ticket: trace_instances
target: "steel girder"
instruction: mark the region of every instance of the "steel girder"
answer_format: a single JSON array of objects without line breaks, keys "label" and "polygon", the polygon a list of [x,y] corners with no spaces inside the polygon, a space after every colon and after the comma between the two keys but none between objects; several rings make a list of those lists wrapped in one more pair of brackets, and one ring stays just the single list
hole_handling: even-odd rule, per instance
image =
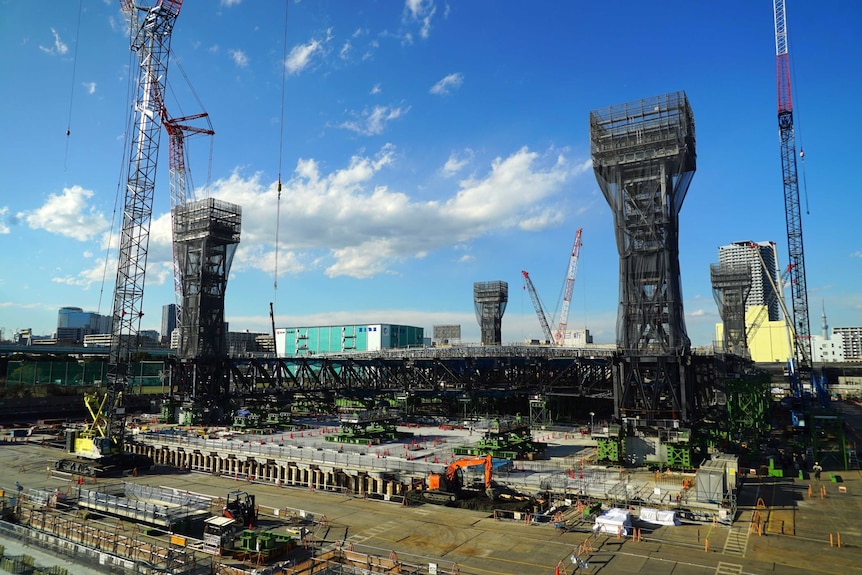
[{"label": "steel girder", "polygon": [[590,359],[579,357],[521,357],[505,355],[498,357],[416,358],[322,358],[238,359],[221,362],[190,359],[171,361],[171,394],[191,398],[281,395],[301,391],[366,391],[425,390],[477,392],[490,391],[519,391],[541,393],[560,390],[592,397],[609,397],[612,392],[612,363],[609,357]]}]

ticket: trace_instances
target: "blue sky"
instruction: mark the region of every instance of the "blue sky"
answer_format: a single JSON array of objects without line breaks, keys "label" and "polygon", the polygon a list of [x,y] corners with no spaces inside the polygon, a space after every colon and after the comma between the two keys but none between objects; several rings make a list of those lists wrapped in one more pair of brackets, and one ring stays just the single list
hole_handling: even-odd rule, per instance
[{"label": "blue sky", "polygon": [[[401,1],[210,1],[185,3],[173,31],[169,109],[176,116],[208,111],[215,131],[212,152],[206,138],[190,141],[193,182],[209,194],[243,206],[243,232],[227,291],[226,316],[232,330],[269,331],[269,302],[274,301],[278,326],[354,323],[397,323],[422,326],[461,324],[463,341],[479,341],[471,291],[474,281],[508,281],[510,298],[503,322],[504,342],[542,336],[520,272],[527,269],[550,315],[558,309],[575,232],[583,227],[583,243],[568,326],[590,329],[598,343],[613,343],[618,300],[618,261],[611,213],[596,183],[589,158],[589,111],[679,90],[686,91],[696,118],[698,167],[681,212],[680,255],[687,329],[695,346],[711,343],[718,316],[708,276],[719,246],[738,240],[777,241],[781,263],[788,262],[777,126],[773,16],[770,0],[629,2]],[[3,139],[0,191],[0,328],[51,334],[62,305],[110,314],[117,250],[106,253],[121,175],[131,59],[118,1],[87,0],[0,0],[0,133]],[[786,0],[799,146],[805,147],[803,224],[812,333],[819,333],[822,305],[832,326],[862,325],[862,237],[859,233],[858,151],[862,5],[853,0],[818,3]],[[167,138],[163,136],[155,196],[144,304],[144,328],[160,329],[161,305],[172,302]],[[280,203],[274,187],[280,171],[284,188]]]}]

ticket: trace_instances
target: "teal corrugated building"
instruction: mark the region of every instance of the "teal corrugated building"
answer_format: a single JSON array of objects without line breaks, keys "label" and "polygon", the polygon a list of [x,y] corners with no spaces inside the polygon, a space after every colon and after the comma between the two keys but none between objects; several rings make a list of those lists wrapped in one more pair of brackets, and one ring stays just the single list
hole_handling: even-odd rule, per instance
[{"label": "teal corrugated building", "polygon": [[350,325],[290,327],[276,329],[276,352],[279,357],[293,357],[326,354],[377,351],[387,349],[421,347],[425,345],[424,328],[420,327],[391,324],[356,324]]}]

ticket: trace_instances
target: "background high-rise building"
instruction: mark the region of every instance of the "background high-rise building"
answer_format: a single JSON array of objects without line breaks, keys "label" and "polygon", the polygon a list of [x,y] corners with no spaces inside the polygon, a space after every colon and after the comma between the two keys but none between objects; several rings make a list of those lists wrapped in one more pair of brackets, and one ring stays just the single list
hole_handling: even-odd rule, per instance
[{"label": "background high-rise building", "polygon": [[60,308],[58,315],[57,328],[55,339],[63,341],[83,342],[85,335],[111,333],[112,317],[90,312],[85,312],[82,308],[69,306]]},{"label": "background high-rise building", "polygon": [[832,333],[833,337],[839,339],[843,342],[843,349],[845,357],[847,361],[858,361],[862,360],[862,327],[857,326],[853,327],[834,327]]},{"label": "background high-rise building", "polygon": [[[751,286],[745,304],[745,310],[754,305],[768,306],[768,321],[777,321],[779,317],[779,301],[771,284],[778,284],[778,265],[774,242],[738,241],[728,245],[719,247],[719,266],[730,267],[747,266],[751,273]],[[760,256],[765,264],[765,269],[761,262]]]},{"label": "background high-rise building", "polygon": [[161,339],[159,340],[163,343],[169,342],[173,331],[177,327],[176,320],[176,304],[169,304],[163,305],[162,310],[161,333],[160,332]]}]

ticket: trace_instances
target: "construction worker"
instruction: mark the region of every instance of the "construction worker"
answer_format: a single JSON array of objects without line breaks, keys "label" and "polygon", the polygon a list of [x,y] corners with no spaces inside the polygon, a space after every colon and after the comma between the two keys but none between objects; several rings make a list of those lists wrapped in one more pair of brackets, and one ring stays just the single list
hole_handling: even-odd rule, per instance
[{"label": "construction worker", "polygon": [[815,462],[814,466],[813,467],[814,475],[816,480],[820,480],[821,476],[822,468],[819,463],[820,462]]}]

